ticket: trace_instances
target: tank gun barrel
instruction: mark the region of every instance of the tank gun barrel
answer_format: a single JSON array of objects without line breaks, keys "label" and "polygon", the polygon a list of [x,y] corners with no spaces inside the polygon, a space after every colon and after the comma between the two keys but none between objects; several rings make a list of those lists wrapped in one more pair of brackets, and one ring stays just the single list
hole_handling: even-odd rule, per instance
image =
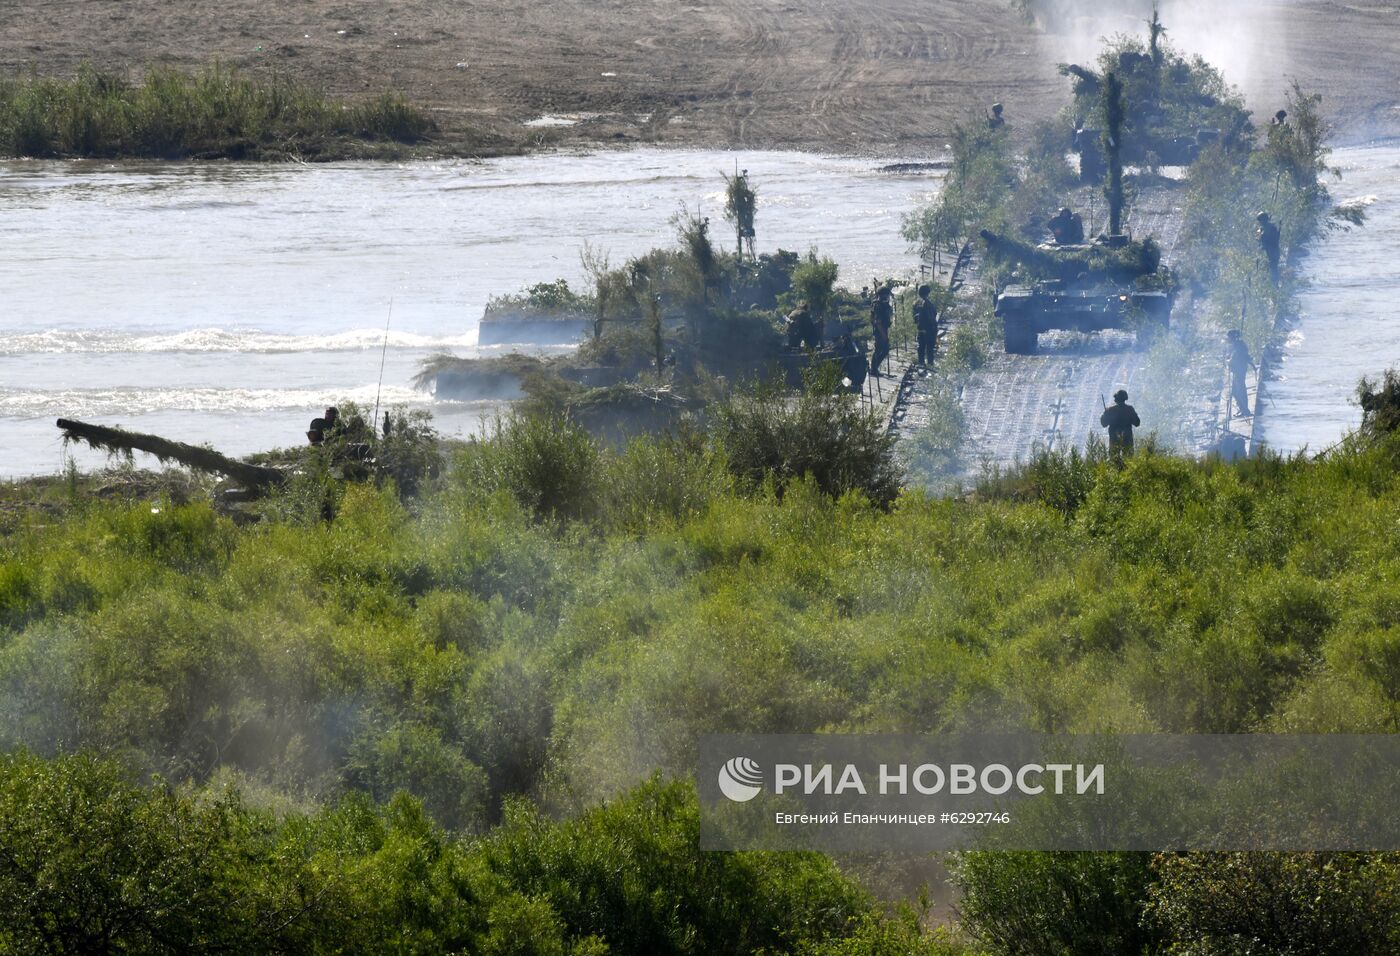
[{"label": "tank gun barrel", "polygon": [[174,461],[200,471],[225,475],[247,485],[263,488],[279,484],[286,480],[286,475],[279,469],[251,464],[225,456],[208,448],[169,440],[153,435],[66,419],[57,419],[57,425],[67,439],[83,441],[91,447],[114,452],[141,451],[155,456],[163,461]]}]

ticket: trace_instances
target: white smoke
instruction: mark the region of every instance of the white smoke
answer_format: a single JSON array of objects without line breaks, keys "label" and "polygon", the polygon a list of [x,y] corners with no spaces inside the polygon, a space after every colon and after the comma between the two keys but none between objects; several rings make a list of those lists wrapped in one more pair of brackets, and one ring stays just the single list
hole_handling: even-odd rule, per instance
[{"label": "white smoke", "polygon": [[[1224,73],[1226,80],[1243,91],[1252,110],[1268,115],[1283,104],[1288,47],[1279,0],[1160,0],[1156,3],[1171,46],[1187,54],[1197,54]],[[1154,0],[1036,0],[1034,8],[1051,53],[1057,60],[1093,66],[1104,39],[1123,32],[1146,38]]]}]

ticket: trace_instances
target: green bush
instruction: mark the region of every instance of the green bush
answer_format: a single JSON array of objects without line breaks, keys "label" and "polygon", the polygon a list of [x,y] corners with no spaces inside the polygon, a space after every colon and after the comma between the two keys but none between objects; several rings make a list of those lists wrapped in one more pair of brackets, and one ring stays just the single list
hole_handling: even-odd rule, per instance
[{"label": "green bush", "polygon": [[484,772],[463,755],[462,748],[444,740],[440,731],[430,726],[409,723],[396,725],[381,733],[368,734],[352,749],[348,758],[347,781],[385,803],[398,792],[406,792],[419,799],[436,822],[453,829],[476,829],[486,820],[486,801],[492,789]]},{"label": "green bush", "polygon": [[838,273],[838,265],[829,257],[818,258],[815,252],[810,253],[794,267],[791,274],[792,293],[795,298],[806,301],[813,316],[819,320],[825,317],[830,309]]},{"label": "green bush", "polygon": [[624,531],[639,534],[654,530],[658,521],[680,522],[700,515],[711,502],[721,500],[732,491],[733,484],[721,453],[707,446],[703,435],[690,433],[658,438],[644,436],[633,440],[617,454],[608,456],[604,469],[603,507],[609,526]]},{"label": "green bush", "polygon": [[0,946],[8,952],[183,952],[216,950],[325,952],[680,953],[791,951],[849,935],[879,933],[881,922],[868,897],[821,856],[704,853],[698,850],[699,813],[693,787],[654,781],[565,823],[552,823],[525,804],[513,805],[504,824],[483,839],[452,839],[432,825],[413,800],[398,796],[379,809],[357,800],[311,815],[253,810],[234,794],[210,795],[134,785],[112,763],[81,756],[46,761],[21,753],[0,757]]},{"label": "green bush", "polygon": [[1293,853],[1194,853],[1158,856],[1156,866],[1158,879],[1151,891],[1151,916],[1161,922],[1173,944],[1172,952],[1190,956],[1241,956],[1253,953],[1280,953],[1317,955],[1400,952],[1400,854]]},{"label": "green bush", "polygon": [[575,292],[563,278],[553,281],[533,284],[517,294],[490,297],[485,308],[485,315],[500,315],[551,318],[580,317],[595,308],[595,302],[589,297]]},{"label": "green bush", "polygon": [[692,787],[652,780],[621,800],[583,813],[576,819],[554,825],[525,805],[512,806],[502,827],[483,844],[482,853],[488,867],[517,891],[536,899],[548,899],[571,935],[602,939],[614,953],[677,953],[787,951],[804,941],[844,935],[854,918],[870,911],[871,899],[818,854],[699,853],[699,808]]},{"label": "green bush", "polygon": [[771,481],[779,491],[795,480],[810,476],[824,493],[837,497],[856,490],[878,505],[889,506],[898,494],[902,477],[893,455],[894,440],[877,414],[862,409],[856,397],[838,389],[835,366],[824,366],[809,372],[803,394],[794,400],[777,387],[761,386],[718,407],[713,429],[733,474],[752,488]]},{"label": "green bush", "polygon": [[491,436],[473,440],[458,460],[459,482],[492,491],[504,490],[539,518],[576,519],[590,516],[596,511],[601,449],[586,430],[560,414],[516,412],[496,422]]},{"label": "green bush", "polygon": [[957,909],[970,932],[997,952],[1014,956],[1078,956],[1157,953],[1165,939],[1143,916],[1153,875],[1149,853],[1008,852],[971,852],[959,857],[953,873],[962,893]]},{"label": "green bush", "polygon": [[1400,374],[1389,368],[1378,382],[1363,378],[1357,389],[1357,400],[1363,411],[1361,428],[1364,433],[1374,437],[1389,435],[1400,430]]},{"label": "green bush", "polygon": [[1077,446],[1066,450],[1038,449],[1029,462],[1007,474],[993,474],[979,482],[977,490],[980,495],[1026,501],[1038,501],[1064,515],[1066,519],[1074,517],[1100,479],[1100,472],[1109,460],[1106,446],[1098,436],[1093,436],[1082,453]]},{"label": "green bush", "polygon": [[971,371],[983,366],[987,359],[987,344],[984,336],[980,335],[977,330],[961,325],[952,330],[945,347],[945,361],[960,369]]},{"label": "green bush", "polygon": [[[130,785],[114,765],[81,756],[48,763],[21,753],[0,757],[0,947],[13,952],[187,952],[197,950],[256,948],[271,941],[269,929],[298,916],[273,887],[248,870],[249,855],[268,850],[269,827],[230,796],[199,802],[159,786],[148,790]],[[310,898],[308,911],[330,901]],[[269,877],[275,875],[269,859],[262,857]]]},{"label": "green bush", "polygon": [[434,123],[423,110],[410,104],[400,93],[383,93],[370,101],[356,105],[350,109],[350,121],[345,128],[353,135],[394,142],[412,144],[427,138],[436,128]]}]

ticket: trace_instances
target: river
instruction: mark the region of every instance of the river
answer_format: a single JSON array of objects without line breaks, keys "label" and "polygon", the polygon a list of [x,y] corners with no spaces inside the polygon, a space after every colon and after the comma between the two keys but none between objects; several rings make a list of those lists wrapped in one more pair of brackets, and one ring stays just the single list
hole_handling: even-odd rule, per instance
[{"label": "river", "polygon": [[1310,285],[1300,297],[1300,318],[1289,334],[1274,378],[1267,383],[1261,423],[1266,442],[1277,451],[1294,452],[1306,447],[1317,452],[1337,442],[1360,422],[1361,413],[1353,397],[1361,376],[1378,377],[1386,368],[1400,368],[1400,324],[1395,311],[1400,298],[1400,158],[1400,142],[1390,141],[1369,146],[1336,150],[1331,161],[1343,172],[1343,181],[1329,185],[1337,201],[1361,197],[1372,200],[1366,226],[1319,240],[1304,262],[1303,271]]},{"label": "river", "polygon": [[882,172],[874,161],[798,153],[643,150],[531,156],[481,162],[292,164],[0,162],[0,479],[57,472],[72,455],[86,468],[103,457],[63,445],[52,422],[64,416],[152,432],[239,455],[303,441],[306,422],[328,404],[348,400],[374,404],[387,321],[389,328],[382,401],[432,408],[443,432],[473,433],[498,409],[490,404],[435,402],[410,386],[414,371],[433,353],[490,354],[476,346],[476,327],[488,297],[561,277],[580,287],[585,278],[579,255],[586,243],[609,254],[613,263],[675,239],[670,220],[683,204],[712,218],[716,240],[733,248],[722,214],[724,173],[747,167],[759,193],[758,250],[817,248],[840,263],[844,284],[864,285],[872,275],[909,273],[918,263],[899,235],[899,217],[938,186],[938,174]]}]

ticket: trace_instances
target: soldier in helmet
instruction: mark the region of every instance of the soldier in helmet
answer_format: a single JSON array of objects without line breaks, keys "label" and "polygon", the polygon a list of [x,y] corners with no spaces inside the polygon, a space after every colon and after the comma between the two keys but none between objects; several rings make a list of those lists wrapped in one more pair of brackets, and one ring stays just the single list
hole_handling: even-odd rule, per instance
[{"label": "soldier in helmet", "polygon": [[1084,242],[1084,230],[1082,218],[1068,207],[1064,207],[1048,223],[1055,243],[1061,245],[1076,244]]},{"label": "soldier in helmet", "polygon": [[1281,109],[1276,112],[1271,120],[1271,126],[1281,127],[1287,125],[1287,117],[1288,115],[1286,110]]},{"label": "soldier in helmet", "polygon": [[1226,333],[1230,351],[1228,363],[1231,379],[1231,402],[1242,417],[1251,417],[1246,379],[1247,373],[1251,367],[1255,367],[1247,346],[1239,330],[1233,329]]},{"label": "soldier in helmet", "polygon": [[1127,404],[1128,393],[1121,389],[1114,393],[1114,405],[1106,408],[1101,416],[1101,423],[1108,431],[1110,453],[1120,455],[1131,453],[1134,446],[1134,438],[1133,429],[1141,425],[1139,417],[1132,405]]},{"label": "soldier in helmet", "polygon": [[918,363],[927,366],[932,366],[937,349],[938,327],[938,316],[937,307],[931,299],[931,287],[925,284],[918,287],[918,297],[913,307],[913,316],[917,333]]},{"label": "soldier in helmet", "polygon": [[1074,150],[1080,154],[1080,181],[1084,183],[1097,183],[1103,180],[1106,170],[1106,163],[1101,146],[1100,131],[1087,128],[1081,124],[1075,130],[1073,141]]},{"label": "soldier in helmet", "polygon": [[[320,420],[321,424],[320,431],[322,442],[338,442],[344,439],[347,424],[341,419],[338,407],[329,405],[325,410]],[[314,445],[320,442],[313,442]]]},{"label": "soldier in helmet", "polygon": [[989,130],[997,130],[1005,127],[1005,119],[1003,115],[1004,105],[1000,103],[994,103],[991,107],[990,114],[987,121]]},{"label": "soldier in helmet", "polygon": [[851,392],[859,394],[862,390],[867,374],[867,361],[862,347],[857,345],[849,333],[842,333],[836,341],[834,348],[844,379]]},{"label": "soldier in helmet", "polygon": [[871,312],[871,322],[873,333],[874,345],[870,363],[870,374],[876,377],[880,376],[880,368],[890,352],[890,333],[893,321],[892,288],[886,283],[877,289],[875,302]]},{"label": "soldier in helmet", "polygon": [[815,347],[820,344],[819,330],[811,315],[809,306],[806,300],[801,300],[796,308],[786,317],[785,329],[788,345],[792,348]]},{"label": "soldier in helmet", "polygon": [[1277,225],[1272,222],[1269,213],[1261,211],[1256,218],[1258,225],[1256,229],[1256,238],[1267,259],[1272,280],[1277,286],[1280,276],[1280,261],[1281,239],[1280,231]]}]

